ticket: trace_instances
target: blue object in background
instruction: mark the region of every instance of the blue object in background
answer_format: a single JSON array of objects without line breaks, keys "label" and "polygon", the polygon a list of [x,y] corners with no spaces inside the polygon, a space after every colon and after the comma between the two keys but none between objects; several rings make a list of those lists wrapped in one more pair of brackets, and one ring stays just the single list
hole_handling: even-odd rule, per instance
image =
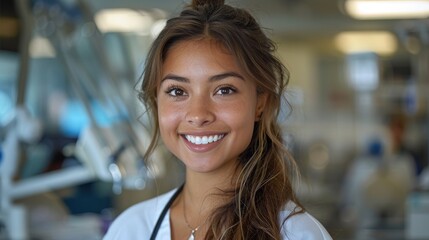
[{"label": "blue object in background", "polygon": [[377,138],[375,138],[371,140],[368,145],[368,154],[371,156],[378,157],[382,157],[384,150],[383,145],[381,140]]},{"label": "blue object in background", "polygon": [[[68,103],[63,112],[60,118],[59,122],[61,133],[68,137],[78,137],[80,132],[90,123],[90,119],[86,110],[83,104],[75,100],[73,100]],[[124,118],[122,116],[113,114],[109,114],[104,110],[102,105],[95,101],[91,103],[91,109],[95,119],[96,123],[100,126],[108,126]]]},{"label": "blue object in background", "polygon": [[[66,205],[71,214],[93,213],[99,214],[105,209],[113,207],[113,199],[110,193],[111,185],[112,184],[98,181],[88,183],[84,184],[75,187],[75,193],[71,196],[62,199],[65,205]],[[107,188],[110,191],[106,191]]]}]

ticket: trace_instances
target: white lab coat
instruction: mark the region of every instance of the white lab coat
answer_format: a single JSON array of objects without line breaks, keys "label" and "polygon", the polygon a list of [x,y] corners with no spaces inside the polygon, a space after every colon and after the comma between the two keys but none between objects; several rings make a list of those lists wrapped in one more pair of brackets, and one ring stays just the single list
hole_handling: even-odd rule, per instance
[{"label": "white lab coat", "polygon": [[[113,223],[109,229],[103,240],[148,240],[161,212],[176,190],[175,189],[167,193],[146,201],[137,204],[124,211]],[[308,213],[304,213],[295,215],[288,219],[283,226],[282,231],[283,240],[331,240],[331,237],[321,223]],[[169,216],[169,211],[168,211],[162,222],[156,239],[163,240],[171,239]],[[293,211],[295,204],[290,202],[280,214],[280,219],[284,219]]]}]

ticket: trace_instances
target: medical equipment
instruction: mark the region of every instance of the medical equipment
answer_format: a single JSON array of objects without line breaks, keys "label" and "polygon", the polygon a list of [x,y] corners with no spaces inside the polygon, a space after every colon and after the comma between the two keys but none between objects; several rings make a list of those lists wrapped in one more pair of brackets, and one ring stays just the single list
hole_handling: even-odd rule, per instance
[{"label": "medical equipment", "polygon": [[[142,159],[150,140],[149,130],[138,121],[138,115],[132,107],[136,98],[129,94],[131,79],[123,79],[114,71],[105,52],[104,40],[93,19],[91,11],[84,1],[59,1],[39,0],[35,1],[17,0],[17,5],[20,10],[23,27],[21,49],[20,72],[18,82],[18,96],[13,118],[6,126],[0,126],[7,133],[1,146],[2,156],[0,163],[1,200],[0,219],[5,225],[8,239],[28,239],[29,237],[25,221],[26,211],[24,207],[11,203],[16,199],[83,183],[98,179],[113,182],[113,192],[119,194],[123,187],[138,189],[144,188],[148,181],[163,172],[162,161],[157,161],[157,165],[148,166]],[[45,37],[53,45],[58,58],[63,65],[75,94],[82,103],[89,118],[90,122],[80,133],[75,149],[75,155],[83,164],[79,166],[70,167],[15,181],[14,176],[18,169],[18,161],[23,143],[35,142],[39,139],[42,129],[40,122],[29,114],[25,106],[25,96],[29,67],[29,45],[33,35]],[[104,112],[104,119],[97,119],[95,105]],[[164,152],[158,150],[153,154],[154,159],[165,157]],[[130,66],[126,78],[134,75]]]}]

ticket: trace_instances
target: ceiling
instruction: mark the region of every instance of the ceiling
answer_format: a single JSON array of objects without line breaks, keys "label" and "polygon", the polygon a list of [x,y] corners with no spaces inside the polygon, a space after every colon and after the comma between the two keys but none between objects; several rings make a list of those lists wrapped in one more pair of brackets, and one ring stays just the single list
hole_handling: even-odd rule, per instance
[{"label": "ceiling", "polygon": [[[330,41],[333,35],[339,32],[349,30],[386,30],[397,31],[398,26],[406,25],[407,21],[381,20],[355,20],[348,16],[342,9],[345,0],[236,0],[226,0],[227,4],[247,9],[254,15],[264,28],[269,29],[273,37],[284,39],[304,39],[307,41],[317,42],[319,40]],[[161,9],[167,13],[167,17],[177,15],[183,7],[189,0],[95,0],[39,0],[48,2],[56,1],[60,1],[67,4],[73,4],[78,1],[82,1],[89,4],[94,12],[107,8],[128,8],[146,10]],[[15,0],[1,0],[0,17],[17,16],[16,11],[13,6]],[[17,37],[13,38],[3,38],[0,33],[0,49],[17,50]],[[3,18],[1,22],[5,22]]]},{"label": "ceiling", "polygon": [[[270,29],[278,36],[286,37],[295,36],[303,36],[330,35],[337,32],[347,30],[390,30],[395,28],[397,21],[386,20],[370,21],[354,20],[342,11],[343,0],[243,0],[227,0],[226,3],[235,6],[245,8],[252,12],[260,22],[263,27]],[[188,1],[178,0],[124,0],[120,1],[112,0],[89,0],[95,11],[103,8],[130,7],[136,9],[152,9],[156,8],[161,9],[172,15],[177,14]]]},{"label": "ceiling", "polygon": [[[429,46],[429,19],[419,20],[404,19],[402,20],[358,20],[351,17],[344,11],[345,0],[226,0],[225,2],[230,5],[247,9],[251,12],[265,29],[268,29],[270,36],[277,42],[293,42],[310,46],[314,49],[329,54],[337,54],[338,50],[334,43],[334,39],[337,34],[344,31],[362,31],[383,30],[392,32],[396,37],[399,43],[398,53],[403,53],[408,54],[407,45],[411,36],[417,36],[423,39],[427,34],[425,44]],[[192,0],[81,0],[89,2],[94,11],[106,8],[110,8],[127,7],[135,9],[151,10],[152,9],[162,9],[167,13],[167,17],[177,15],[185,5]]]}]

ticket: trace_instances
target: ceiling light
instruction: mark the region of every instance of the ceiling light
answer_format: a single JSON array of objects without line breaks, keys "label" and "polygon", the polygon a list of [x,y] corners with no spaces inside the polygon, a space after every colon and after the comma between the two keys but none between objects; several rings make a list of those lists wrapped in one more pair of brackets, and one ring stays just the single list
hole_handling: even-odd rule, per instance
[{"label": "ceiling light", "polygon": [[429,0],[349,0],[345,2],[345,8],[348,14],[354,18],[359,19],[408,19],[425,18],[429,17]]},{"label": "ceiling light", "polygon": [[349,32],[343,32],[337,35],[334,40],[335,46],[342,52],[346,54],[364,52],[372,52],[376,53],[380,55],[390,55],[394,53],[397,49],[397,41],[394,35],[387,31],[351,31]]},{"label": "ceiling light", "polygon": [[143,11],[137,11],[130,9],[105,9],[96,13],[95,17],[95,21],[97,25],[101,32],[135,32],[148,34],[150,33],[150,29],[153,23],[153,18],[147,13]]}]

